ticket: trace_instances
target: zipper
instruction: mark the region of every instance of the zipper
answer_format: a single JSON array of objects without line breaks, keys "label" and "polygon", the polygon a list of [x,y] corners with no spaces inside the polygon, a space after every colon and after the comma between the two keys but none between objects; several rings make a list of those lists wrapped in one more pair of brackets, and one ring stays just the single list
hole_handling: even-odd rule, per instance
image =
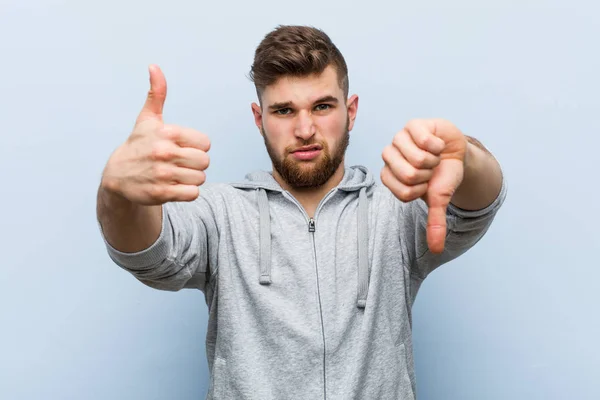
[{"label": "zipper", "polygon": [[324,203],[339,189],[335,188],[329,191],[326,196],[322,199],[317,208],[315,212],[315,218],[310,218],[302,206],[287,190],[282,193],[299,208],[306,221],[309,225],[310,230],[310,220],[312,219],[314,223],[316,223],[317,215],[319,214],[320,210],[324,204]]},{"label": "zipper", "polygon": [[336,191],[335,187],[323,198],[316,209],[314,218],[309,217],[304,209],[298,201],[287,191],[284,192],[288,198],[296,204],[303,214],[308,223],[308,230],[311,235],[314,257],[317,286],[317,290],[319,310],[322,331],[323,345],[323,399],[327,400],[326,381],[326,344],[324,324],[322,305],[320,290],[320,283],[318,269],[318,265],[316,248],[315,235],[314,233],[316,229],[316,218],[322,206],[327,200]]},{"label": "zipper", "polygon": [[323,393],[324,397],[322,398],[325,400],[327,399],[326,384],[326,340],[325,335],[323,315],[321,298],[320,289],[320,282],[318,268],[317,256],[315,238],[314,234],[316,227],[315,219],[311,218],[309,220],[309,231],[311,234],[312,239],[313,249],[315,264],[315,268],[317,288],[318,300],[321,323],[323,343]]}]

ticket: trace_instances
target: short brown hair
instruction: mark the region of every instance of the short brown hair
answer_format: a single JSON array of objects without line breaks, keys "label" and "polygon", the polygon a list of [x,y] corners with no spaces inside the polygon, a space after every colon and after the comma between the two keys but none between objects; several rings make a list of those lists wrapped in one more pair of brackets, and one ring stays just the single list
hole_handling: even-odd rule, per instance
[{"label": "short brown hair", "polygon": [[321,30],[310,26],[280,25],[263,38],[256,50],[254,60],[249,77],[254,82],[259,100],[265,88],[284,76],[296,76],[300,77],[322,73],[330,64],[335,68],[338,78],[338,82],[346,98],[349,94],[348,69],[344,58],[339,50],[334,44],[328,35]]}]

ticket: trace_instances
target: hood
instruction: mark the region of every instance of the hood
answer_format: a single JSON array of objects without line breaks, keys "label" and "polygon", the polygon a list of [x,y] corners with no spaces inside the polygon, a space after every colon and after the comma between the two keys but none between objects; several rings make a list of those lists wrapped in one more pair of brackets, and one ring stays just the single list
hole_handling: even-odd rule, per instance
[{"label": "hood", "polygon": [[[375,179],[367,168],[359,165],[345,167],[344,175],[340,183],[333,190],[338,190],[350,192],[359,191],[357,222],[358,268],[357,275],[357,307],[365,309],[366,305],[369,283],[368,234],[369,230],[368,211],[368,197],[367,190],[375,184]],[[242,182],[231,184],[235,187],[256,190],[257,202],[259,210],[260,236],[260,274],[259,283],[263,285],[271,285],[271,229],[270,212],[267,191],[277,192],[281,193],[286,192],[275,179],[271,172],[259,170],[247,174]]]}]

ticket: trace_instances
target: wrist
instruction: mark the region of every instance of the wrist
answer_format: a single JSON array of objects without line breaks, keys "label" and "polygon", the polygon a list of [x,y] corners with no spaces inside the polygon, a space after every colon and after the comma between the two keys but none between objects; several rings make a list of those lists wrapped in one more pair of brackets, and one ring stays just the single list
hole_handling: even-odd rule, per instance
[{"label": "wrist", "polygon": [[468,141],[467,143],[464,160],[463,159],[464,175],[463,180],[473,173],[478,170],[481,164],[481,151],[475,145]]},{"label": "wrist", "polygon": [[117,209],[121,210],[131,208],[134,204],[123,195],[120,190],[119,186],[116,179],[110,178],[104,175],[101,180],[99,191],[99,196],[102,204],[106,207],[110,209]]},{"label": "wrist", "polygon": [[488,206],[496,198],[499,193],[502,181],[502,176],[499,165],[493,156],[487,150],[476,143],[468,142],[465,154],[463,177],[462,181],[453,195],[451,199],[451,203],[461,209],[474,211],[482,209]]}]

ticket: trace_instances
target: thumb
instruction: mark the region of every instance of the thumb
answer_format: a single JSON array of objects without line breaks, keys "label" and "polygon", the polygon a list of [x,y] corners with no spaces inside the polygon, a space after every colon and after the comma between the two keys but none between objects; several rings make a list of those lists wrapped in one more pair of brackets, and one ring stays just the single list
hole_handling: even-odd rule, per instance
[{"label": "thumb", "polygon": [[155,65],[150,65],[149,68],[150,88],[144,105],[137,120],[137,123],[151,119],[158,119],[162,121],[163,108],[166,99],[167,89],[167,85],[165,77],[159,66]]},{"label": "thumb", "polygon": [[430,249],[433,253],[441,253],[444,249],[447,226],[446,217],[447,209],[453,195],[463,178],[463,168],[461,160],[450,159],[442,160],[431,179],[425,199],[428,205],[427,238],[427,242]]},{"label": "thumb", "polygon": [[447,203],[445,206],[441,205],[434,206],[430,206],[429,209],[427,225],[427,241],[430,251],[434,253],[439,253],[443,252],[445,243],[445,238],[447,230],[446,221],[446,215]]}]

